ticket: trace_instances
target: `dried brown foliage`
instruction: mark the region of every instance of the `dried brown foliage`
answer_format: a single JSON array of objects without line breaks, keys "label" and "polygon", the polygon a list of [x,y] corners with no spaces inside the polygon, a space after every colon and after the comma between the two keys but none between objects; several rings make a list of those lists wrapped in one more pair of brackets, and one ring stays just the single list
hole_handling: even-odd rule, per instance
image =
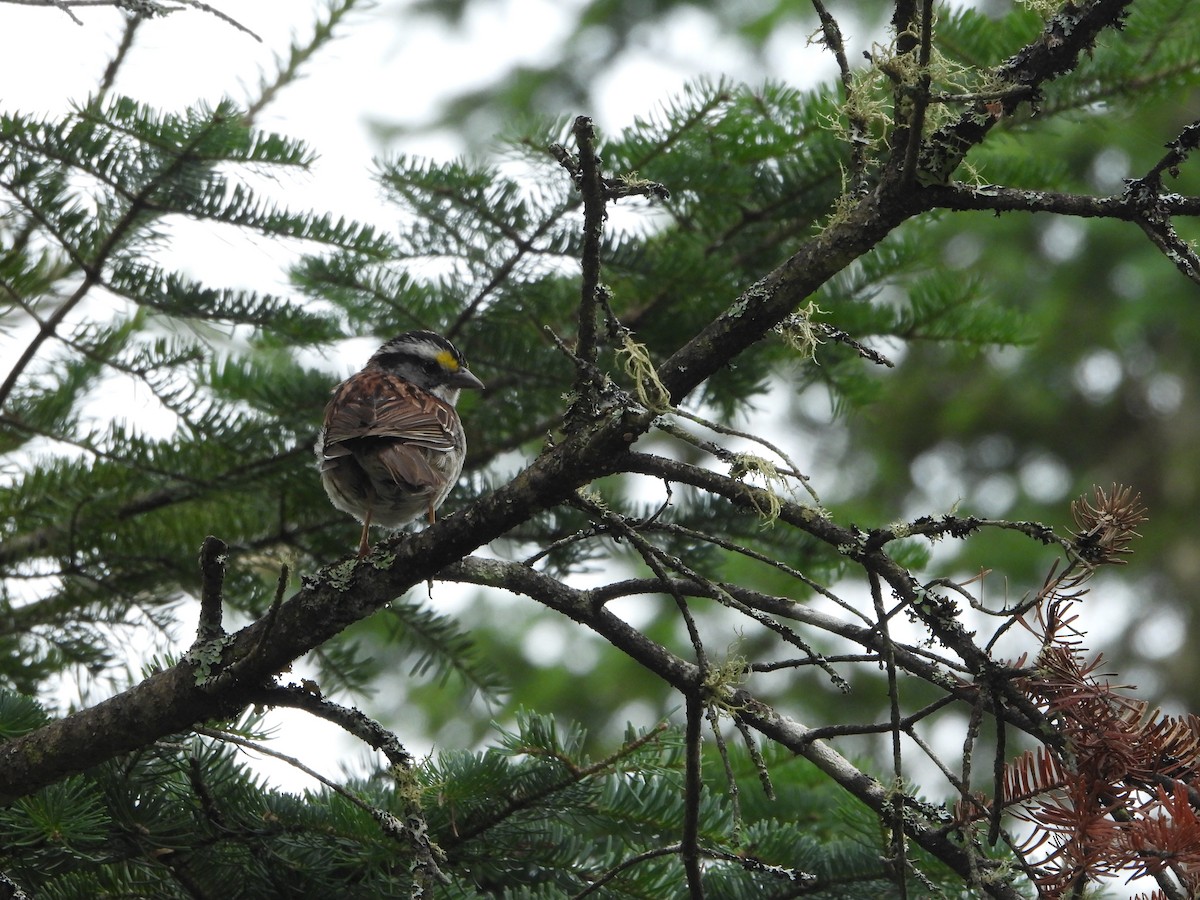
[{"label": "dried brown foliage", "polygon": [[[1071,505],[1077,528],[1072,547],[1079,559],[1060,574],[1052,571],[1035,600],[1034,623],[1026,625],[1041,639],[1042,647],[1034,662],[1014,684],[1043,714],[1051,727],[1039,749],[1027,751],[1004,768],[998,802],[1001,810],[1032,828],[1016,851],[1030,866],[1041,896],[1051,898],[1073,895],[1086,883],[1114,876],[1172,878],[1154,897],[1179,896],[1176,885],[1192,898],[1200,893],[1200,717],[1170,717],[1127,693],[1128,686],[1110,683],[1100,654],[1089,656],[1075,627],[1074,607],[1085,591],[1083,586],[1098,564],[1121,564],[1146,515],[1139,495],[1116,484],[1107,492],[1097,487],[1091,500],[1083,496]],[[985,816],[979,802],[960,806],[959,815],[966,820]]]}]

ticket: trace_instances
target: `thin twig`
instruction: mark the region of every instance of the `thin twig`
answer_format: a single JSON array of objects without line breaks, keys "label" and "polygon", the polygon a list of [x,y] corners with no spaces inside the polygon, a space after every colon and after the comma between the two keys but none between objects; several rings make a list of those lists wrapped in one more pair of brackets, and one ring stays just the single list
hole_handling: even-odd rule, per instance
[{"label": "thin twig", "polygon": [[605,525],[612,532],[626,539],[638,552],[661,586],[665,588],[675,601],[688,632],[703,678],[709,670],[709,661],[697,626],[687,603],[687,597],[663,567],[663,561],[699,583],[712,584],[684,567],[682,562],[671,557],[645,539],[625,519],[577,491],[571,500],[572,504]]},{"label": "thin twig", "polygon": [[322,775],[297,759],[270,748],[259,742],[249,740],[225,731],[198,724],[193,730],[198,734],[206,736],[226,743],[230,743],[281,761],[304,773],[362,810],[374,816],[376,809],[336,782]]},{"label": "thin twig", "polygon": [[[811,484],[811,479],[801,472],[799,468],[786,452],[764,437],[739,430],[705,418],[680,408],[675,408],[671,412],[723,435],[736,437],[757,443],[774,453],[786,464],[787,468],[778,470],[798,480],[817,506],[821,506],[821,501]],[[727,462],[735,461],[737,456],[711,443],[712,453]]]},{"label": "thin twig", "polygon": [[431,885],[435,881],[448,885],[451,880],[439,867],[435,858],[435,851],[429,842],[424,819],[418,818],[409,822],[402,821],[386,810],[372,806],[336,782],[327,778],[295,758],[281,753],[261,744],[224,731],[203,726],[196,726],[195,732],[224,742],[233,744],[282,761],[311,777],[367,814],[378,824],[384,835],[415,850],[425,883]]},{"label": "thin twig", "polygon": [[227,14],[199,0],[173,0],[177,5],[172,5],[154,0],[0,0],[4,2],[18,5],[55,7],[63,11],[78,25],[85,24],[72,12],[71,8],[108,6],[141,14],[143,9],[152,14],[166,14],[176,12],[190,7],[210,14],[214,16],[262,43],[262,38],[249,28]]},{"label": "thin twig", "polygon": [[244,119],[248,124],[254,122],[261,111],[275,99],[283,88],[297,80],[303,67],[317,52],[334,38],[334,29],[356,4],[357,0],[341,0],[337,3],[328,5],[325,10],[325,18],[316,20],[313,35],[304,46],[292,43],[286,62],[280,59],[272,80],[260,79],[257,98],[248,103]]},{"label": "thin twig", "polygon": [[766,554],[736,543],[731,540],[676,524],[669,523],[655,526],[655,528],[674,534],[705,542],[765,564],[799,581],[823,597],[836,604],[848,613],[869,624],[871,620],[865,613],[854,604],[839,597],[828,588],[809,576],[787,564]]},{"label": "thin twig", "polygon": [[840,343],[850,347],[857,352],[859,356],[872,362],[890,368],[895,368],[895,364],[880,352],[863,344],[852,337],[845,331],[827,323],[815,323],[813,328],[832,341]]},{"label": "thin twig", "polygon": [[743,828],[740,797],[740,789],[733,769],[724,735],[720,723],[721,714],[719,706],[715,703],[707,703],[705,707],[705,715],[708,720],[710,730],[713,734],[715,747],[722,762],[725,775],[733,825],[732,830],[735,835],[739,834]]},{"label": "thin twig", "polygon": [[127,19],[117,51],[107,65],[96,94],[92,102],[97,108],[113,86],[119,70],[133,44],[134,37],[140,25],[145,20],[145,16],[134,16]]},{"label": "thin twig", "polygon": [[403,746],[395,734],[357,709],[340,705],[325,698],[311,685],[292,685],[285,687],[265,687],[250,697],[253,703],[266,706],[282,706],[302,710],[336,725],[374,749],[383,753],[391,765],[411,768],[414,759]]},{"label": "thin twig", "polygon": [[1200,284],[1200,258],[1189,243],[1180,238],[1169,220],[1154,218],[1139,219],[1138,224],[1154,246],[1186,277],[1194,283]]},{"label": "thin twig", "polygon": [[903,900],[907,899],[907,856],[903,788],[903,762],[901,740],[903,721],[900,706],[895,655],[885,614],[880,579],[873,570],[869,575],[870,590],[878,625],[887,680],[890,709],[890,730],[892,749],[893,775],[893,810],[891,836],[892,867],[896,877],[898,896]]},{"label": "thin twig", "polygon": [[[820,22],[824,44],[833,54],[838,67],[843,93],[843,108],[848,110],[854,89],[853,78],[846,54],[843,37],[836,19],[831,15],[822,0],[811,0]],[[860,114],[847,112],[847,118],[850,128],[851,172],[853,176],[852,189],[856,191],[862,188],[865,179],[867,138],[869,128],[866,119]]]},{"label": "thin twig", "polygon": [[1185,161],[1193,150],[1200,149],[1200,119],[1183,128],[1178,138],[1167,144],[1168,151],[1142,179],[1144,181],[1153,181],[1161,184],[1162,174],[1167,173],[1178,178],[1178,167]]},{"label": "thin twig", "polygon": [[767,764],[748,725],[742,720],[740,716],[734,715],[733,720],[743,738],[744,744],[758,774],[765,797],[769,800],[776,800],[776,795]]},{"label": "thin twig", "polygon": [[932,12],[933,0],[921,0],[921,16],[919,26],[918,73],[917,83],[909,89],[911,112],[908,122],[908,131],[902,178],[905,184],[912,184],[915,178],[920,154],[923,144],[925,117],[927,109],[931,83],[930,67],[933,13]]},{"label": "thin twig", "polygon": [[700,808],[703,788],[701,754],[702,743],[701,738],[702,724],[705,704],[698,688],[686,694],[685,706],[686,716],[685,743],[685,771],[684,810],[680,848],[680,854],[691,900],[703,900],[704,894],[699,848]]},{"label": "thin twig", "polygon": [[663,847],[655,848],[638,854],[625,860],[613,867],[597,878],[586,888],[573,896],[571,900],[579,900],[599,890],[628,869],[649,860],[666,856],[672,856],[681,852],[681,845],[673,844]]}]

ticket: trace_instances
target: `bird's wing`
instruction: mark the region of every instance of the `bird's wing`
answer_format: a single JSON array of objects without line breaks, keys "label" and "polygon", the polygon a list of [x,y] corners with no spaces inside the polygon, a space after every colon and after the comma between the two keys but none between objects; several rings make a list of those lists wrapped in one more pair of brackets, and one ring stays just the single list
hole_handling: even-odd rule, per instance
[{"label": "bird's wing", "polygon": [[356,375],[339,385],[325,411],[324,438],[326,458],[353,453],[353,442],[366,438],[391,439],[399,444],[441,451],[450,451],[455,446],[454,411],[448,404],[429,393],[387,373],[365,372]]}]

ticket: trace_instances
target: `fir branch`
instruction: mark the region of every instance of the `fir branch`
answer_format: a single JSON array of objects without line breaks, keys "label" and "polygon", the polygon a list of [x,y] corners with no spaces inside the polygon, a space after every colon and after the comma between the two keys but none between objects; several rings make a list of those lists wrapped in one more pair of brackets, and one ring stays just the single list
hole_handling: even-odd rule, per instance
[{"label": "fir branch", "polygon": [[421,675],[432,669],[443,685],[453,672],[464,685],[477,692],[488,702],[497,702],[506,689],[500,671],[486,660],[479,658],[469,633],[455,619],[411,602],[400,601],[389,605],[385,633],[399,653],[417,655],[409,671],[414,675]]},{"label": "fir branch", "polygon": [[[117,505],[106,514],[111,520],[120,521],[197,499],[210,490],[212,484],[230,485],[253,479],[275,468],[281,463],[300,455],[308,457],[311,452],[308,446],[291,449],[275,455],[233,466],[206,482],[199,482],[178,478],[175,483],[140,493]],[[0,564],[10,564],[45,551],[70,533],[71,523],[56,523],[17,535],[0,544]]]},{"label": "fir branch", "polygon": [[[406,781],[412,777],[413,758],[401,743],[396,735],[357,709],[336,704],[321,696],[314,684],[263,688],[255,701],[259,704],[300,709],[336,725],[374,749],[383,753],[391,766],[395,767],[397,780]],[[449,880],[440,868],[445,856],[429,837],[429,828],[419,804],[409,796],[402,783],[397,792],[407,808],[402,832],[415,851],[419,871],[429,880],[445,883]]]},{"label": "fir branch", "polygon": [[191,154],[204,143],[212,132],[222,126],[221,118],[218,113],[201,126],[167,163],[143,182],[136,194],[131,196],[128,206],[114,223],[92,254],[85,258],[52,224],[26,190],[11,182],[2,183],[22,204],[31,215],[59,239],[61,245],[85,275],[77,287],[40,326],[36,334],[30,338],[0,386],[0,409],[7,404],[17,384],[46,341],[57,334],[59,328],[71,313],[103,278],[103,269],[108,260],[130,237],[130,233],[140,226],[143,214],[152,208],[153,200],[159,189],[193,162]]},{"label": "fir branch", "polygon": [[354,793],[293,757],[275,750],[258,741],[251,741],[228,732],[199,725],[195,730],[197,734],[206,736],[222,742],[232,744],[281,761],[302,772],[368,815],[379,825],[382,834],[390,839],[413,848],[418,857],[420,867],[428,879],[448,885],[451,880],[438,866],[436,849],[428,842],[427,828],[422,819],[402,822],[386,810],[367,803]]},{"label": "fir branch", "polygon": [[673,844],[644,851],[622,861],[595,879],[583,890],[572,896],[571,900],[580,900],[598,891],[626,871],[650,860],[666,856],[674,856],[680,853],[683,848],[678,844]]},{"label": "fir branch", "polygon": [[575,786],[597,777],[617,770],[621,764],[635,755],[647,745],[660,739],[667,728],[666,723],[659,723],[656,727],[625,743],[610,755],[590,764],[582,765],[575,761],[563,758],[556,754],[555,758],[565,771],[564,775],[549,780],[534,789],[512,798],[502,806],[490,809],[469,826],[454,830],[454,835],[443,838],[442,846],[452,848],[485,835],[488,831],[523,811],[536,808],[546,800]]},{"label": "fir branch", "polygon": [[494,295],[498,288],[507,283],[520,264],[532,254],[539,252],[539,248],[559,225],[573,204],[563,202],[547,212],[537,226],[526,236],[518,234],[514,235],[511,252],[494,270],[487,281],[478,287],[474,294],[446,329],[446,337],[453,339],[476,317],[483,304]]}]

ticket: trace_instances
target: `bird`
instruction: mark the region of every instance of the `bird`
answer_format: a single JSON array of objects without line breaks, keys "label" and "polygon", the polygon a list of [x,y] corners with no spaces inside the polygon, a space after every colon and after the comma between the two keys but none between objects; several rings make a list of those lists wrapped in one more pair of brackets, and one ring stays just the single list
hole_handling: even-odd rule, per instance
[{"label": "bird", "polygon": [[397,529],[425,514],[429,525],[459,478],[466,453],[465,435],[456,406],[461,389],[483,390],[484,385],[469,369],[465,358],[448,339],[432,331],[413,330],[389,339],[370,357],[365,366],[333,389],[315,447],[322,484],[333,505],[363,522],[358,551],[360,560],[370,552],[369,531],[372,524]]}]

